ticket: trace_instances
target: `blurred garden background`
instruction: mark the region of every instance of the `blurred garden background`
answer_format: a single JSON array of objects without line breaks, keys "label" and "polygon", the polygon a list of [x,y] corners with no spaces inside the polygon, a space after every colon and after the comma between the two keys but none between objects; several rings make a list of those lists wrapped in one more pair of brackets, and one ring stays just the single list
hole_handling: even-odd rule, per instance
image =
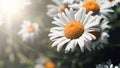
[{"label": "blurred garden background", "polygon": [[[48,61],[49,64],[48,65],[52,66],[54,68],[95,68],[96,65],[102,63],[107,62],[105,61],[111,60],[114,65],[118,65],[120,62],[120,7],[118,6],[113,7],[114,11],[114,13],[111,13],[110,17],[109,17],[111,21],[110,22],[112,23],[108,24],[112,27],[109,32],[110,36],[108,40],[109,40],[109,44],[105,44],[103,48],[97,49],[99,48],[92,49],[94,50],[90,51],[81,52],[77,46],[74,52],[64,53],[64,51],[58,52],[57,53],[56,48],[51,48],[51,42],[49,39],[48,35],[50,31],[50,29],[53,25],[50,23],[54,20],[51,18],[46,14],[47,10],[46,6],[49,4],[53,4],[54,3],[50,0],[31,0],[31,4],[24,7],[24,9],[18,11],[18,12],[10,14],[4,13],[4,15],[1,11],[3,11],[0,9],[0,13],[2,17],[3,22],[4,22],[0,27],[0,68],[42,68],[41,65],[45,65],[46,62],[44,61]],[[17,34],[21,27],[21,23],[25,20],[28,20],[32,22],[35,22],[39,24],[40,32],[38,37],[33,41],[35,42],[27,42],[23,41],[19,35]],[[9,21],[7,20],[10,20],[10,26],[8,29],[8,25],[7,25]],[[47,68],[46,66],[45,68]]]}]

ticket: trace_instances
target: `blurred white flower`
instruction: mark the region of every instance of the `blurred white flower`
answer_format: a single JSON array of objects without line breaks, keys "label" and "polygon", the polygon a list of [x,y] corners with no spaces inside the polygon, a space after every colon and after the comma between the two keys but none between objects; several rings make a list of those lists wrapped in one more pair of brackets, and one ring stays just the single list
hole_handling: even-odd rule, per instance
[{"label": "blurred white flower", "polygon": [[87,12],[92,11],[95,13],[93,14],[97,14],[101,16],[102,17],[107,19],[106,16],[111,15],[109,13],[114,11],[111,9],[110,10],[111,6],[111,5],[108,1],[102,0],[82,0],[84,1],[80,1],[78,5],[78,3],[70,5],[68,6],[74,8],[74,9],[78,9],[82,7],[86,8]]},{"label": "blurred white flower", "polygon": [[29,42],[27,41],[32,42],[35,40],[36,37],[37,39],[39,32],[39,25],[36,23],[32,23],[29,21],[25,20],[21,26],[21,30],[18,32],[18,36],[19,35],[22,37],[23,41],[26,41]]},{"label": "blurred white flower", "polygon": [[69,0],[71,1],[65,0],[52,0],[55,4],[56,5],[52,5],[52,4],[47,6],[48,10],[47,15],[51,17],[53,17],[57,16],[58,13],[60,13],[64,12],[66,8],[70,8],[68,6],[68,4],[72,4],[72,3],[76,1],[74,0]]},{"label": "blurred white flower", "polygon": [[104,65],[100,64],[95,67],[97,68],[120,68],[117,66],[113,66],[113,64],[109,65]]},{"label": "blurred white flower", "polygon": [[111,2],[111,4],[113,7],[119,4],[117,3],[120,3],[120,0],[107,0],[110,4]]},{"label": "blurred white flower", "polygon": [[56,68],[55,65],[55,63],[50,60],[49,59],[44,57],[40,57],[40,58],[36,60],[36,64],[35,64],[34,68]]},{"label": "blurred white flower", "polygon": [[[108,32],[111,27],[108,25],[109,21],[108,21],[104,19],[105,20],[103,20],[100,22],[98,27],[100,28],[100,32],[95,32],[95,31],[90,33],[94,34],[96,36],[96,40],[93,40],[92,45],[93,50],[96,46],[97,45],[98,45],[97,48],[103,48],[103,44],[108,44],[108,39],[109,35]],[[97,21],[96,20],[96,22],[97,22]]]},{"label": "blurred white flower", "polygon": [[107,62],[105,63],[107,64],[100,64],[96,65],[96,68],[120,68],[120,63],[118,66],[114,66],[110,60]]},{"label": "blurred white flower", "polygon": [[[77,44],[78,44],[81,49],[81,51],[84,51],[84,47],[87,47],[89,49],[90,47],[89,46],[89,42],[92,42],[90,41],[97,38],[92,34],[88,32],[95,31],[99,31],[99,28],[96,28],[92,27],[95,26],[99,24],[99,19],[101,19],[97,16],[91,16],[93,12],[91,11],[87,13],[89,14],[86,14],[86,12],[85,8],[80,8],[80,10],[75,13],[74,12],[72,8],[69,9],[71,10],[65,9],[65,13],[60,13],[59,12],[58,17],[54,17],[54,21],[52,23],[58,26],[51,28],[49,36],[51,41],[52,40],[53,42],[52,47],[57,46],[57,51],[59,52],[64,45],[66,45],[65,51],[66,53],[70,51],[70,50],[73,51],[74,51],[75,48]],[[94,20],[98,20],[97,22]],[[86,43],[87,41],[88,43]]]}]

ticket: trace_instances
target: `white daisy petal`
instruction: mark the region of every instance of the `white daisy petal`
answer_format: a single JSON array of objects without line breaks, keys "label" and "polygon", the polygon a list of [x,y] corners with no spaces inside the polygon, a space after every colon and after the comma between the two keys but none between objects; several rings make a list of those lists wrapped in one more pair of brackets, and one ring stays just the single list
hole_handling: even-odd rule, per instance
[{"label": "white daisy petal", "polygon": [[[86,32],[92,32],[96,31],[99,32],[97,31],[101,29],[97,28],[99,29],[94,28],[92,29],[86,29]],[[94,29],[95,29],[95,30],[94,31]]]},{"label": "white daisy petal", "polygon": [[85,36],[83,37],[89,40],[92,40],[91,36],[90,36],[86,33],[82,36]]},{"label": "white daisy petal", "polygon": [[115,66],[115,68],[120,68],[117,66]]},{"label": "white daisy petal", "polygon": [[[53,40],[56,39],[57,37],[61,37],[65,35],[62,33],[61,34],[59,33],[58,34],[56,33],[56,35],[54,35],[50,38],[50,40]],[[54,33],[55,34],[55,33]]]},{"label": "white daisy petal", "polygon": [[54,17],[54,20],[58,21],[60,24],[64,26],[65,24],[65,23],[61,21],[61,20],[56,17]]},{"label": "white daisy petal", "polygon": [[86,9],[84,7],[83,10],[81,17],[82,16],[80,20],[80,21],[82,24],[86,15]]},{"label": "white daisy petal", "polygon": [[[91,21],[88,21],[85,25],[87,28],[87,24],[88,25],[94,22],[98,17],[97,15],[95,16],[93,17],[95,18],[91,17],[90,18],[89,20]],[[89,28],[89,27],[88,26],[88,28]]]},{"label": "white daisy petal", "polygon": [[66,18],[65,20],[65,16],[64,18],[61,14],[58,14],[58,16],[63,23],[64,21],[64,25],[68,22]]},{"label": "white daisy petal", "polygon": [[71,18],[70,13],[68,9],[65,9],[65,12],[69,20],[72,21]]},{"label": "white daisy petal", "polygon": [[76,45],[75,44],[75,40],[71,40],[68,44],[65,49],[65,53],[67,53],[71,50],[70,49],[73,51]]},{"label": "white daisy petal", "polygon": [[90,51],[91,51],[91,46],[90,48],[91,43],[90,42],[86,42],[85,44],[87,49]]},{"label": "white daisy petal", "polygon": [[78,40],[78,44],[82,52],[84,52],[84,48],[83,50],[84,46],[84,41],[82,39],[84,38],[79,38]]},{"label": "white daisy petal", "polygon": [[83,8],[79,9],[81,10],[77,10],[79,11],[75,13],[75,19],[76,21],[80,21],[80,20],[82,16]]},{"label": "white daisy petal", "polygon": [[101,10],[100,12],[104,14],[108,12],[115,12],[112,10],[106,9],[108,10]]},{"label": "white daisy petal", "polygon": [[58,44],[62,41],[66,39],[67,38],[63,37],[58,39],[50,46],[52,47],[56,46]]},{"label": "white daisy petal", "polygon": [[73,22],[75,20],[74,17],[74,13],[72,8],[70,8],[70,12],[71,10],[70,14],[70,18]]},{"label": "white daisy petal", "polygon": [[64,26],[62,24],[57,21],[53,21],[52,23],[59,26]]},{"label": "white daisy petal", "polygon": [[65,18],[67,23],[69,22],[69,20],[63,11],[62,14],[63,18]]},{"label": "white daisy petal", "polygon": [[57,50],[59,53],[64,44],[70,41],[70,39],[67,39],[61,42],[61,43],[57,45]]},{"label": "white daisy petal", "polygon": [[89,27],[93,27],[99,24],[99,22],[94,22],[98,17],[97,16],[92,20],[88,22],[90,23],[86,23],[85,28],[86,29],[91,28]]},{"label": "white daisy petal", "polygon": [[55,35],[59,36],[64,35],[64,32],[62,31],[58,32],[60,31],[56,32],[58,31],[55,32],[48,35],[49,36],[55,36]]},{"label": "white daisy petal", "polygon": [[92,32],[95,31],[100,32],[100,28],[90,28],[85,30],[88,32]]},{"label": "white daisy petal", "polygon": [[91,35],[91,38],[95,40],[96,38],[93,34],[89,33],[88,34],[90,37]]},{"label": "white daisy petal", "polygon": [[74,44],[75,45],[71,46],[71,51],[73,52],[74,51],[77,44],[77,40],[75,38],[74,43]]},{"label": "white daisy petal", "polygon": [[65,28],[59,27],[55,27],[51,28],[51,30],[55,30],[60,31],[64,29]]},{"label": "white daisy petal", "polygon": [[87,21],[88,23],[88,21],[90,17],[93,13],[91,10],[86,16],[85,21],[84,19],[83,23],[84,25]]},{"label": "white daisy petal", "polygon": [[76,4],[71,4],[73,5],[69,5],[69,7],[76,9],[79,9],[80,5]]}]

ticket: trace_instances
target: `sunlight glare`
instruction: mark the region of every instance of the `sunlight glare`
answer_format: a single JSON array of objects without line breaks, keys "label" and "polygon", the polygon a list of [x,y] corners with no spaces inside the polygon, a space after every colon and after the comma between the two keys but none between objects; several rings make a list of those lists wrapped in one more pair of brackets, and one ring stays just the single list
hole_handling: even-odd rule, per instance
[{"label": "sunlight glare", "polygon": [[1,4],[2,8],[2,11],[5,13],[11,14],[17,12],[19,9],[24,8],[25,4],[25,0],[2,0],[2,6]]}]

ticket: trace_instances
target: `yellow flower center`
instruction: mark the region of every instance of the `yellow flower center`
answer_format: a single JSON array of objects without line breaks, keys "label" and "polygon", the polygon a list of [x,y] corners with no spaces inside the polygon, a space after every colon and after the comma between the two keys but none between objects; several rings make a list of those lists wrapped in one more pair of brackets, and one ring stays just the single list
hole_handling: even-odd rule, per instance
[{"label": "yellow flower center", "polygon": [[98,4],[99,3],[97,3],[93,0],[90,0],[86,1],[83,5],[83,7],[85,7],[87,11],[87,12],[92,11],[94,12],[94,14],[98,13],[100,8]]},{"label": "yellow flower center", "polygon": [[93,34],[96,38],[95,40],[92,41],[98,40],[100,37],[100,32],[94,31],[89,33]]},{"label": "yellow flower center", "polygon": [[27,32],[29,32],[30,33],[35,31],[35,26],[36,25],[32,24],[31,25],[27,27]]},{"label": "yellow flower center", "polygon": [[70,22],[65,26],[64,31],[65,37],[69,38],[70,39],[75,39],[79,37],[83,34],[84,30],[84,27],[82,23],[76,21],[72,21]]},{"label": "yellow flower center", "polygon": [[45,68],[55,68],[55,64],[51,61],[49,61],[45,63]]},{"label": "yellow flower center", "polygon": [[69,7],[67,5],[63,5],[60,9],[60,12],[65,12],[65,9]]}]

